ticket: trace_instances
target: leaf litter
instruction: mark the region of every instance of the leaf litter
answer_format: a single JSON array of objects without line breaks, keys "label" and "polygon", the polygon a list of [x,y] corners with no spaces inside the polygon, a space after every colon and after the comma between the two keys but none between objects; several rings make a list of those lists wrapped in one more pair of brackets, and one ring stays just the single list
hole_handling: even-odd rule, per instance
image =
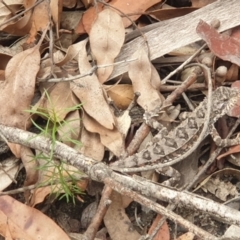
[{"label": "leaf litter", "polygon": [[[158,38],[157,48],[161,48],[161,36],[154,35],[154,30],[159,26],[149,23],[145,16],[150,17],[157,14],[157,18],[175,20],[169,29],[162,28],[163,32],[182,30],[180,26],[181,16],[185,15],[190,27],[195,9],[190,8],[180,12],[178,8],[168,12],[160,10],[169,8],[166,3],[160,0],[147,1],[125,1],[115,0],[97,3],[90,1],[63,0],[47,2],[43,1],[16,0],[0,3],[0,25],[3,36],[24,36],[19,49],[17,42],[1,49],[1,77],[0,98],[1,106],[0,123],[12,127],[33,131],[51,138],[53,144],[57,140],[77,150],[85,156],[107,164],[111,161],[128,155],[128,144],[132,139],[140,145],[133,136],[143,128],[129,116],[129,111],[137,105],[142,108],[147,115],[171,129],[178,123],[179,107],[162,109],[166,94],[181,83],[177,74],[163,86],[160,77],[164,77],[189,56],[184,47],[191,41],[189,37],[173,40],[169,54],[151,63],[149,55],[157,49],[145,46]],[[71,234],[62,230],[58,225],[59,221],[54,222],[44,214],[33,207],[39,204],[45,204],[46,200],[56,196],[72,196],[78,204],[86,197],[80,193],[70,194],[74,187],[79,186],[82,192],[88,192],[88,187],[95,184],[76,168],[69,165],[61,165],[61,160],[53,158],[51,153],[44,153],[8,142],[9,147],[16,158],[20,158],[26,171],[23,185],[18,185],[19,189],[24,186],[25,204],[9,196],[0,196],[0,234],[7,239],[37,239],[41,238],[52,239],[70,239]],[[114,191],[109,198],[110,203],[105,215],[101,215],[100,204],[90,215],[104,223],[106,231],[101,230],[95,220],[78,231],[78,239],[95,227],[96,239],[103,232],[102,239],[107,239],[106,232],[113,239],[138,239],[142,235],[154,232],[154,228],[163,217],[151,215],[146,207],[138,205],[129,214],[125,207],[125,200],[130,209],[134,204],[129,196],[124,196]],[[210,67],[215,71],[219,65],[227,66],[227,75],[221,84],[237,80],[239,61],[239,28],[232,29],[232,34],[222,34],[209,25],[210,21],[202,11],[198,18],[202,20],[194,28],[209,47],[204,49],[215,57]],[[141,48],[136,44],[131,51],[132,62],[128,62],[128,74],[120,78],[112,79],[113,72],[122,64],[117,62],[128,45],[125,43],[127,28],[134,23],[141,36]],[[206,189],[224,202],[237,188],[231,183],[218,178],[210,181],[202,189]],[[2,192],[19,174],[20,165],[6,157],[9,167],[2,163]],[[152,239],[170,239],[170,228],[165,220],[164,224]],[[80,18],[74,16],[72,25],[67,24],[63,12],[67,9],[81,11]],[[204,5],[192,0],[192,7],[218,9],[218,5],[214,5],[213,1],[204,1]],[[145,35],[147,27],[152,27],[154,37],[146,39]],[[152,181],[159,181],[160,175],[153,171],[148,178]],[[194,83],[191,87],[195,93],[205,83]],[[231,116],[237,116],[239,111],[238,102],[232,110]],[[61,180],[70,178],[75,180],[75,185],[68,185]],[[223,20],[223,29],[231,29],[239,24],[228,25]],[[229,4],[220,0],[227,13],[233,3]],[[184,165],[186,171],[192,171],[189,175],[196,174],[196,169]],[[178,239],[189,239],[194,237],[189,232]],[[209,231],[214,235],[218,235],[217,224]],[[220,157],[238,152],[238,146]],[[192,92],[187,91],[194,105],[196,97]],[[76,222],[85,221],[78,212],[79,217],[72,217]],[[175,51],[175,41],[181,41],[181,48]],[[17,16],[19,12],[30,7],[34,9]],[[227,174],[238,175],[236,171],[222,170]],[[147,122],[141,114],[134,117]],[[195,39],[196,45],[191,49],[199,49],[200,45]],[[150,222],[145,224],[146,216],[151,216]],[[62,26],[69,26],[69,29],[61,29],[60,18]],[[43,42],[39,38],[39,34],[45,37]],[[176,99],[186,108],[181,99]],[[82,34],[89,33],[89,39]],[[56,175],[56,169],[62,169]],[[15,21],[10,19],[16,15]],[[75,80],[67,80],[73,76]],[[151,135],[148,130],[145,135]],[[67,35],[71,36],[66,42]],[[71,39],[78,39],[75,43]],[[138,98],[134,94],[139,93]],[[18,48],[17,52],[13,47]],[[125,63],[129,60],[125,58]]]}]

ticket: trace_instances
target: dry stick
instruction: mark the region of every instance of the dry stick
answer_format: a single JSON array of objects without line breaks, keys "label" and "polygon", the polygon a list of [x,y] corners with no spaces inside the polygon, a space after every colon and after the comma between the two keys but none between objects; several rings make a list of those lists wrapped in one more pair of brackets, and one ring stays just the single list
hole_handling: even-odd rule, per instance
[{"label": "dry stick", "polygon": [[106,184],[102,192],[102,196],[99,204],[96,213],[92,219],[90,224],[84,234],[82,240],[92,240],[94,239],[97,232],[104,216],[105,216],[107,209],[107,208],[111,202],[110,199],[111,194],[113,189],[108,186]]},{"label": "dry stick", "polygon": [[[196,83],[192,84],[192,85],[188,87],[187,91],[197,91],[206,90],[206,84],[202,83]],[[171,92],[175,90],[180,86],[178,85],[161,85],[160,88],[160,92]]]},{"label": "dry stick", "polygon": [[[219,155],[221,151],[224,147],[218,147],[211,155],[207,162],[190,183],[186,186],[186,190],[190,190],[198,181],[200,178],[205,172],[212,164],[215,160],[218,155]],[[240,123],[240,118],[238,118],[234,125],[227,136],[226,139],[230,138],[231,136],[234,132]]]},{"label": "dry stick", "polygon": [[[12,190],[1,192],[0,191],[0,196],[3,195],[11,195],[21,193],[27,191],[28,191],[39,188],[50,186],[58,184],[62,184],[61,183],[60,181],[53,181],[55,182],[39,183],[34,184],[27,186],[26,186]],[[65,179],[66,182],[72,182],[72,179]],[[86,179],[88,178],[84,177],[80,179],[83,180],[84,178]]]},{"label": "dry stick", "polygon": [[[142,124],[138,130],[136,132],[132,140],[128,146],[126,150],[126,151],[128,155],[132,155],[136,153],[136,152],[139,148],[139,147],[144,140],[146,138],[150,131],[150,127],[145,123],[142,123]],[[126,158],[127,156],[123,156],[123,158]]]},{"label": "dry stick", "polygon": [[11,13],[12,14],[14,15],[15,13],[5,2],[4,0],[1,1],[2,3]]},{"label": "dry stick", "polygon": [[196,81],[198,73],[198,71],[196,68],[181,85],[179,86],[169,95],[168,96],[163,103],[162,109],[163,108],[172,104],[175,99],[179,96],[185,91]]},{"label": "dry stick", "polygon": [[64,78],[50,78],[52,79],[38,78],[37,81],[40,82],[60,82],[71,81],[82,78],[87,76],[91,76],[98,68],[105,68],[111,66],[115,66],[119,64],[127,62],[131,62],[137,60],[136,58],[133,59],[125,60],[118,62],[110,64],[98,65],[93,66],[87,73],[81,74],[67,78],[63,77]]},{"label": "dry stick", "polygon": [[175,221],[179,222],[179,223],[190,231],[197,235],[199,238],[212,240],[217,239],[216,237],[201,229],[197,227],[183,218],[171,211],[152,201],[147,198],[136,193],[121,184],[117,183],[113,180],[109,178],[105,180],[105,183],[112,188],[116,190],[122,194],[126,195],[133,199],[134,201],[139,202],[152,210],[156,212],[160,212],[165,216],[173,221]]},{"label": "dry stick", "polygon": [[27,9],[23,11],[11,18],[7,20],[1,24],[0,23],[0,28],[10,22],[21,16],[25,13],[31,10],[38,5],[44,1],[45,0],[39,0],[39,1],[34,4],[34,5]]},{"label": "dry stick", "polygon": [[[58,158],[84,172],[92,179],[96,181],[106,183],[109,179],[143,195],[152,197],[163,201],[182,204],[191,209],[195,209],[206,212],[206,213],[216,215],[224,220],[227,224],[234,224],[240,226],[240,213],[236,210],[217,203],[211,200],[207,200],[199,196],[186,192],[180,192],[163,186],[159,186],[150,182],[135,180],[130,177],[114,172],[102,162],[98,162],[82,154],[60,142],[56,141],[54,144],[54,157]],[[0,130],[5,137],[11,142],[21,144],[47,153],[52,151],[52,141],[48,138],[19,129],[0,124]],[[122,193],[120,188],[113,188],[120,193]],[[140,202],[139,203],[144,205],[144,203]],[[157,212],[161,214],[158,210]]]},{"label": "dry stick", "polygon": [[162,80],[162,83],[165,84],[167,80],[181,70],[183,70],[183,68],[193,60],[207,45],[208,44],[205,44],[201,47],[191,56],[184,62],[167,76]]}]

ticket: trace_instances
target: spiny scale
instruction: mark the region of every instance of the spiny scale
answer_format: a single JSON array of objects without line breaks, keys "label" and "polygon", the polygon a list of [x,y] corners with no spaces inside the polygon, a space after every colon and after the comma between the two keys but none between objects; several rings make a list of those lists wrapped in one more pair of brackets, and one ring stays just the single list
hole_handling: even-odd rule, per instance
[{"label": "spiny scale", "polygon": [[[205,114],[207,110],[207,99],[203,99],[205,100],[192,112],[188,118],[181,123],[174,129],[169,132],[167,130],[163,125],[162,128],[156,136],[147,144],[146,148],[141,151],[140,152],[111,164],[112,167],[126,168],[138,166],[143,164],[160,163],[164,163],[169,162],[176,159],[180,155],[181,155],[189,150],[197,139],[203,127],[205,120]],[[220,87],[213,92],[212,103],[212,110],[209,127],[206,136],[210,133],[212,127],[215,122],[224,115],[228,113],[235,105],[238,100],[240,100],[240,91],[236,89],[233,89],[225,87]]]}]

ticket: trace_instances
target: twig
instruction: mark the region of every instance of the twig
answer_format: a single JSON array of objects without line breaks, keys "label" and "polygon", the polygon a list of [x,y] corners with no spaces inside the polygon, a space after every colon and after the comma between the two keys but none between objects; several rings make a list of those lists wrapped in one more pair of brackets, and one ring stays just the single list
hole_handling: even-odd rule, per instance
[{"label": "twig", "polygon": [[196,68],[180,86],[179,86],[169,95],[168,96],[163,103],[163,108],[172,104],[174,100],[186,90],[191,85],[195,82],[197,78],[198,71]]},{"label": "twig", "polygon": [[185,227],[187,229],[195,234],[200,238],[203,239],[208,239],[210,240],[219,239],[205,231],[195,226],[195,225],[188,221],[178,215],[153,201],[132,191],[128,188],[118,183],[111,179],[107,179],[105,182],[107,185],[116,190],[122,194],[131,197],[134,201],[139,202],[145,206],[156,212],[161,212],[161,214]]},{"label": "twig", "polygon": [[45,0],[39,0],[39,1],[34,4],[34,5],[27,9],[23,11],[11,18],[7,20],[1,24],[0,23],[0,28],[10,22],[21,16],[27,12],[31,10],[38,5],[44,1]]},{"label": "twig", "polygon": [[99,204],[96,213],[91,221],[91,222],[87,229],[83,235],[83,239],[85,239],[89,240],[94,239],[95,236],[98,230],[103,218],[104,217],[107,210],[107,208],[111,202],[110,199],[110,195],[111,197],[112,190],[109,186],[105,186],[102,192],[102,196]]},{"label": "twig", "polygon": [[163,83],[161,84],[165,84],[167,80],[181,70],[195,58],[207,45],[208,44],[205,44],[201,47],[191,56],[184,62],[178,67],[164,78],[161,82]]},{"label": "twig", "polygon": [[46,82],[44,81],[51,82],[60,82],[71,81],[76,80],[82,78],[86,76],[90,76],[99,68],[103,68],[111,66],[114,66],[123,63],[127,62],[131,62],[137,60],[136,58],[134,59],[124,60],[122,61],[110,64],[98,65],[93,66],[88,73],[81,74],[67,78],[54,78],[48,79],[48,80],[44,78],[45,79],[39,78],[36,80],[39,82]]}]

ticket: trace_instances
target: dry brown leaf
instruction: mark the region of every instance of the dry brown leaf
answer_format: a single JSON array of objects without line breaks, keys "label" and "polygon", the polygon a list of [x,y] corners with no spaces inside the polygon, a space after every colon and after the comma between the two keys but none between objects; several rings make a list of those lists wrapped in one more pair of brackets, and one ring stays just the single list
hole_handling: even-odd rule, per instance
[{"label": "dry brown leaf", "polygon": [[[123,17],[124,28],[129,26],[133,24],[131,22],[136,20],[141,16],[136,14],[133,15],[132,13],[143,13],[149,8],[157,3],[161,2],[161,0],[147,0],[149,1],[143,0],[137,0],[139,1],[133,0],[112,0],[109,4],[113,6],[114,8],[118,9],[125,14],[130,14],[129,18],[132,20],[133,21],[130,21],[125,17]],[[88,9],[85,13],[83,17],[80,21],[78,25],[75,30],[77,34],[82,34],[86,32],[89,33],[91,29],[92,24],[96,18],[97,14],[102,11],[103,5],[98,3],[97,7],[94,6]],[[104,1],[107,2],[109,1]]]},{"label": "dry brown leaf", "polygon": [[123,110],[127,109],[127,108],[131,102],[133,100],[134,96],[132,85],[128,84],[117,84],[119,85],[111,86],[112,87],[107,86],[106,88],[107,92],[110,97],[114,102],[114,103],[118,108]]},{"label": "dry brown leaf", "polygon": [[[92,25],[95,20],[97,15],[96,12],[96,8],[98,13],[100,13],[103,9],[104,5],[101,3],[97,3],[97,5],[93,7],[91,7],[85,12],[83,16],[81,16],[80,20],[76,28],[75,29],[75,33],[78,34],[89,33],[91,29]],[[104,1],[107,2],[109,1]]]},{"label": "dry brown leaf", "polygon": [[129,114],[129,110],[126,110],[122,115],[116,118],[116,126],[118,130],[123,136],[127,136],[128,131],[131,125],[131,118]]},{"label": "dry brown leaf", "polygon": [[[83,105],[84,110],[104,127],[110,129],[114,129],[114,118],[110,110],[109,106],[104,97],[103,91],[102,87],[97,78],[94,72],[91,76],[87,76],[76,80],[70,83],[70,87],[77,97],[79,98]],[[91,66],[87,59],[87,55],[85,47],[87,40],[82,41],[82,51],[79,52],[79,60],[78,58],[79,69],[81,74],[89,72],[91,70]]]},{"label": "dry brown leaf", "polygon": [[4,236],[7,229],[9,230],[13,239],[27,239],[25,240],[42,239],[54,240],[56,239],[67,240],[71,240],[69,238],[60,227],[55,224],[52,220],[38,210],[31,207],[25,205],[21,203],[9,196],[0,196],[0,234]]},{"label": "dry brown leaf", "polygon": [[[1,112],[0,121],[3,124],[14,127],[25,129],[27,118],[28,120],[29,114],[25,110],[29,109],[34,93],[35,87],[35,83],[36,75],[39,69],[40,61],[40,55],[38,47],[34,47],[18,54],[13,57],[8,63],[6,69],[6,80],[3,82],[1,82],[0,95]],[[8,101],[5,100],[8,99]]]},{"label": "dry brown leaf", "polygon": [[77,0],[63,0],[63,7],[70,8],[72,8],[76,6],[77,2]]},{"label": "dry brown leaf", "polygon": [[176,239],[178,240],[194,240],[195,234],[191,233],[192,232],[188,232],[184,234],[183,234]]},{"label": "dry brown leaf", "polygon": [[65,119],[64,123],[59,126],[58,131],[58,140],[71,147],[74,147],[75,145],[71,140],[79,140],[81,127],[81,121],[80,117],[79,110],[75,110],[75,111],[69,113]]},{"label": "dry brown leaf", "polygon": [[86,9],[87,8],[93,3],[93,0],[82,0],[83,3]]},{"label": "dry brown leaf", "polygon": [[110,130],[105,128],[93,119],[86,114],[84,114],[82,120],[83,120],[83,124],[85,127],[89,132],[98,133],[100,134],[100,139],[102,144],[111,151],[117,156],[119,157],[122,152],[123,152],[124,148],[124,142],[122,134],[115,128],[112,130]]},{"label": "dry brown leaf", "polygon": [[[57,77],[63,77],[63,72],[61,68],[55,65],[54,66],[53,68],[52,64],[52,60],[49,58],[48,58],[41,61],[41,67],[37,75],[37,78],[43,79],[47,79],[50,75],[51,77],[51,71],[53,70]],[[64,53],[63,55],[62,51],[59,50],[55,52],[53,56],[55,64],[56,63],[61,62],[64,57]],[[47,90],[50,86],[54,85],[49,83],[43,82],[42,81],[39,85],[41,91],[42,90],[42,94],[44,92],[42,89],[46,88]]]},{"label": "dry brown leaf", "polygon": [[[0,122],[5,125],[20,128],[25,130],[30,124],[29,118],[30,114],[26,112],[30,107],[31,102],[34,95],[36,74],[39,70],[40,60],[40,55],[39,51],[38,46],[27,50],[15,55],[8,63],[6,68],[5,75],[6,79],[4,82],[0,82],[0,99],[1,109]],[[20,157],[20,147],[15,144],[9,144],[9,146],[16,157]]]},{"label": "dry brown leaf", "polygon": [[[166,220],[164,223],[158,231],[154,238],[152,239],[155,240],[170,240],[170,234],[168,226],[166,222]],[[156,227],[161,219],[162,219],[162,217],[159,213],[154,220],[149,230],[148,234],[151,235],[151,234],[156,228]]]},{"label": "dry brown leaf", "polygon": [[126,214],[122,204],[122,199],[120,194],[114,191],[111,195],[112,204],[109,207],[104,217],[104,223],[112,240],[127,240],[131,239],[132,240],[136,240],[140,238],[140,235],[133,227],[129,228],[132,224],[130,220]]},{"label": "dry brown leaf", "polygon": [[[23,163],[26,173],[26,177],[24,182],[24,186],[28,186],[34,184],[36,184],[38,180],[38,162],[33,158],[35,157],[31,149],[23,146],[21,146],[21,159]],[[29,191],[25,191],[24,196],[25,194],[25,200],[28,201],[29,199],[30,193]]]},{"label": "dry brown leaf", "polygon": [[5,158],[1,161],[0,178],[0,191],[2,191],[8,187],[9,185],[13,183],[13,179],[16,179],[20,169],[22,168],[19,159],[18,159],[13,156]]},{"label": "dry brown leaf", "polygon": [[104,145],[101,143],[99,134],[90,132],[83,128],[81,132],[81,136],[80,140],[82,144],[82,146],[79,150],[83,155],[91,158],[98,161],[102,161],[102,160],[104,156],[105,148],[104,150]]},{"label": "dry brown leaf", "polygon": [[76,98],[70,89],[70,83],[68,82],[60,82],[55,84],[54,84],[52,88],[48,90],[48,93],[50,100],[47,98],[43,100],[43,104],[41,105],[44,111],[46,111],[50,117],[53,121],[59,121],[57,122],[63,121],[68,113],[72,111],[71,108],[77,105],[79,103],[78,102]]},{"label": "dry brown leaf", "polygon": [[[24,16],[19,19],[15,22],[13,23],[11,22],[6,25],[5,23],[0,29],[1,30],[8,33],[13,34],[17,36],[23,36],[26,34],[28,34],[31,27],[31,19],[32,13],[31,11],[27,11],[24,15]],[[35,0],[25,0],[22,2],[25,8],[26,8],[32,7],[35,2]]]},{"label": "dry brown leaf", "polygon": [[160,91],[161,84],[161,80],[159,74],[156,69],[153,65],[152,63],[151,65],[151,77],[150,81],[152,86],[153,86],[153,88],[159,91]]},{"label": "dry brown leaf", "polygon": [[51,16],[55,25],[56,29],[57,36],[59,39],[59,33],[60,21],[62,10],[63,4],[63,0],[56,0],[58,1],[54,0],[56,1],[50,1]]},{"label": "dry brown leaf", "polygon": [[236,80],[237,78],[238,80],[239,72],[239,68],[236,64],[232,64],[229,68],[227,72],[226,79],[226,81],[228,81],[232,82]]},{"label": "dry brown leaf", "polygon": [[141,94],[140,95],[137,100],[138,104],[144,109],[149,112],[153,110],[158,106],[161,106],[161,101],[160,96],[157,90],[153,88],[153,87],[150,81],[152,77],[152,69],[151,64],[147,55],[144,49],[139,49],[133,56],[133,58],[137,58],[137,60],[130,63],[129,66],[129,76],[132,82],[133,86],[134,92],[138,92]]},{"label": "dry brown leaf", "polygon": [[[90,44],[92,52],[97,61],[98,66],[99,65],[112,64],[119,53],[124,42],[125,34],[125,30],[123,25],[122,18],[114,11],[110,9],[106,9],[99,13],[97,18],[93,25],[89,35]],[[102,68],[98,68],[97,73],[100,82],[103,83],[107,81],[113,70],[113,65],[106,67]]]},{"label": "dry brown leaf", "polygon": [[48,2],[46,1],[44,1],[34,8],[31,20],[32,24],[30,32],[30,35],[27,41],[28,44],[34,43],[35,42],[35,38],[37,34],[38,31],[43,31],[48,25],[50,20],[49,17],[49,9]]},{"label": "dry brown leaf", "polygon": [[16,12],[20,10],[22,6],[22,3],[8,3],[8,7],[13,11],[11,12],[7,9],[5,5],[3,5],[0,1],[0,22],[1,24],[5,22],[12,17],[12,12]]},{"label": "dry brown leaf", "polygon": [[210,49],[215,55],[224,60],[229,61],[236,64],[240,67],[240,39],[235,37],[229,36],[223,34],[219,34],[216,29],[208,24],[202,20],[200,20],[196,29],[197,32],[201,37],[208,45]]},{"label": "dry brown leaf", "polygon": [[75,58],[75,60],[77,60],[77,56],[80,50],[82,50],[83,46],[83,44],[81,41],[75,44],[72,44],[67,50],[66,55],[59,61],[55,62],[56,65],[60,67],[67,63],[68,62]]},{"label": "dry brown leaf", "polygon": [[0,60],[1,58],[0,64],[0,68],[1,70],[5,70],[6,67],[8,62],[9,62],[12,57],[12,56],[2,53],[0,53]]}]

